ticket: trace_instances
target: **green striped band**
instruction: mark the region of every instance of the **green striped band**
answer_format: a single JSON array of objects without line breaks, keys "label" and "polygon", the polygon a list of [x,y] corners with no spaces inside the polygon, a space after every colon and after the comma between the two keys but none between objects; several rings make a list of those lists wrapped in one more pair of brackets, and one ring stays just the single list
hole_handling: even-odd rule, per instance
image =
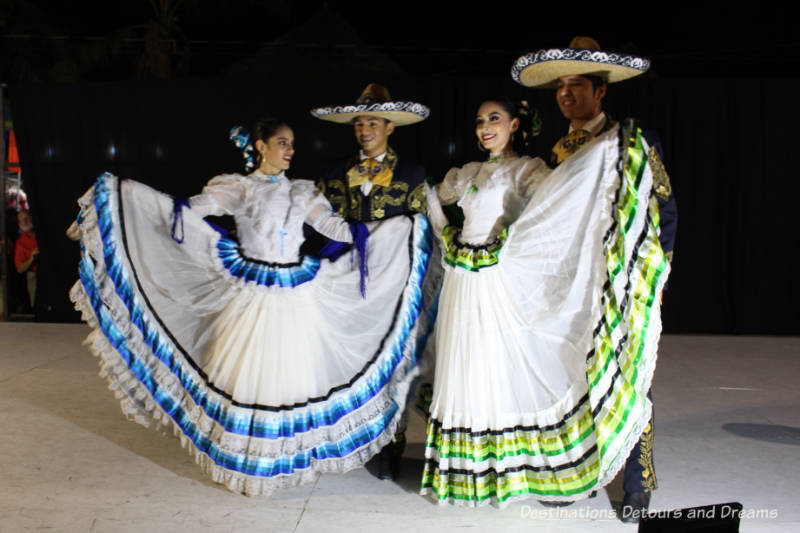
[{"label": "green striped band", "polygon": [[475,246],[462,243],[459,239],[461,230],[454,226],[445,226],[442,235],[442,241],[445,253],[444,259],[449,265],[466,269],[472,271],[477,271],[483,268],[495,265],[498,261],[499,253],[508,236],[507,228],[503,229],[494,241],[482,246]]}]

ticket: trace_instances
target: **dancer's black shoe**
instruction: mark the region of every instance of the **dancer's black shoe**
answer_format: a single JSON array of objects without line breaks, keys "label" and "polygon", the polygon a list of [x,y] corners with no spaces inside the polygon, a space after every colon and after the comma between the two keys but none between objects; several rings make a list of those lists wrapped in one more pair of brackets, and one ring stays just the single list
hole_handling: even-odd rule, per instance
[{"label": "dancer's black shoe", "polygon": [[621,520],[625,523],[638,523],[640,519],[647,514],[649,507],[651,494],[648,492],[636,492],[630,493],[626,492],[622,503],[621,512]]},{"label": "dancer's black shoe", "polygon": [[402,455],[405,448],[406,440],[404,432],[400,432],[395,435],[394,440],[385,446],[378,455],[378,469],[377,478],[384,480],[394,480],[397,476],[399,472]]}]

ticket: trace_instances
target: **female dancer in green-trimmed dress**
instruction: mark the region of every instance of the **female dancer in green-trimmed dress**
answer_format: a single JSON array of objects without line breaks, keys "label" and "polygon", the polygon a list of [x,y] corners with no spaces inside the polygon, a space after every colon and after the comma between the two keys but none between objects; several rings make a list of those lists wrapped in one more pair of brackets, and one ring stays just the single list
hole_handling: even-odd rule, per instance
[{"label": "female dancer in green-trimmed dress", "polygon": [[[523,155],[527,111],[502,98],[484,101],[477,112],[476,133],[480,145],[489,152],[489,159],[452,169],[429,196],[429,217],[442,246],[445,272],[436,326],[436,374],[428,428],[422,491],[437,501],[472,506],[490,503],[498,505],[529,497],[547,501],[575,501],[612,480],[651,417],[648,395],[660,332],[660,311],[656,297],[666,279],[668,267],[659,243],[650,200],[651,174],[641,159],[642,142],[635,134],[615,128],[593,141],[552,172],[542,160]],[[463,228],[449,226],[440,206],[457,202],[465,214]]]}]

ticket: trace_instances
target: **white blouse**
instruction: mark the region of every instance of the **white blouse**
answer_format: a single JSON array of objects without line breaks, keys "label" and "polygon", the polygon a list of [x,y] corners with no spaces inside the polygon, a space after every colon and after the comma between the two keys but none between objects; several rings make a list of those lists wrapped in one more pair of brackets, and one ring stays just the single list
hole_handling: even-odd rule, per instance
[{"label": "white blouse", "polygon": [[515,221],[540,182],[551,171],[541,158],[509,156],[494,162],[473,162],[461,167],[450,169],[441,184],[436,187],[438,202],[429,202],[429,216],[438,234],[446,223],[446,218],[440,206],[455,203],[463,209],[465,218],[460,241],[475,245],[481,245],[493,241],[501,230]]},{"label": "white blouse", "polygon": [[202,216],[215,215],[232,215],[236,222],[238,238],[245,256],[267,262],[289,263],[298,260],[300,246],[304,240],[302,226],[304,222],[309,224],[316,230],[330,239],[343,242],[352,242],[349,224],[333,213],[329,202],[316,188],[313,182],[308,180],[290,180],[282,173],[276,176],[269,176],[258,170],[247,176],[235,174],[217,176],[209,181],[201,193],[188,199],[192,209]]}]

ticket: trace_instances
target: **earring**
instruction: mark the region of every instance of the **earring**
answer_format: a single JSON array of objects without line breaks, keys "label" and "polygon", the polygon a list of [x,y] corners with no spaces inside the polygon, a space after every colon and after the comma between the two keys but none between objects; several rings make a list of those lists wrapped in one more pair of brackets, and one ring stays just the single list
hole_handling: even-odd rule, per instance
[{"label": "earring", "polygon": [[483,152],[487,151],[480,141],[479,139],[477,142],[477,144],[478,150]]}]

